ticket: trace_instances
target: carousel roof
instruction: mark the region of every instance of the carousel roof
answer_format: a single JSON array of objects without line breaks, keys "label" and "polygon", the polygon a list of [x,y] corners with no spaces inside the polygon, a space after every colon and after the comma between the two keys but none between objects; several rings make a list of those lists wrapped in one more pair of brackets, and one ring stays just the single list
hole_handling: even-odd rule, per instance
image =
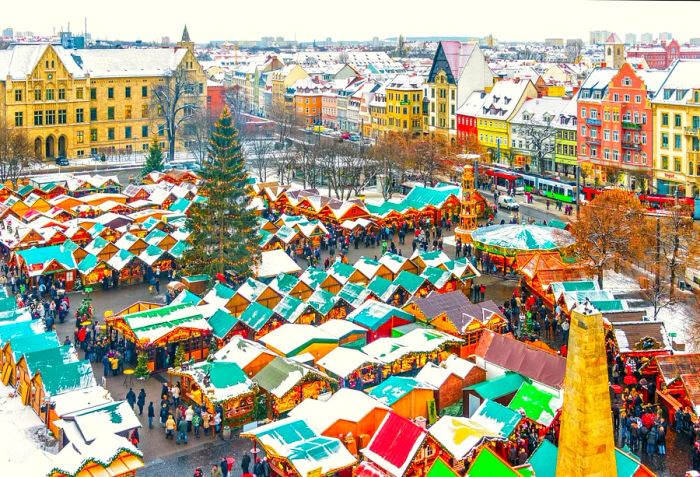
[{"label": "carousel roof", "polygon": [[507,224],[505,225],[496,225],[479,228],[472,232],[472,241],[487,247],[497,247],[502,249],[527,251],[536,250],[555,250],[573,245],[575,241],[572,235],[567,231],[556,228],[536,225]]}]

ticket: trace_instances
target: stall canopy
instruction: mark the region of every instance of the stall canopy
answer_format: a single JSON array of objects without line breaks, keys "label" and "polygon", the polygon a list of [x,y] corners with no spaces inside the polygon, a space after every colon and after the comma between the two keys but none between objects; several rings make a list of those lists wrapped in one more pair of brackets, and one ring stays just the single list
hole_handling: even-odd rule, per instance
[{"label": "stall canopy", "polygon": [[434,424],[429,428],[429,432],[449,453],[454,459],[461,460],[465,458],[478,446],[483,442],[498,439],[502,439],[497,424],[489,427],[483,425],[468,418],[451,416],[443,416]]},{"label": "stall canopy", "polygon": [[477,408],[471,417],[472,421],[479,423],[483,426],[493,430],[497,430],[502,437],[508,437],[514,432],[523,417],[517,412],[494,401],[487,399]]},{"label": "stall canopy", "polygon": [[518,472],[489,448],[485,447],[477,455],[469,469],[468,477],[490,477],[494,476],[505,477],[522,477],[520,473]]},{"label": "stall canopy", "polygon": [[540,250],[546,251],[563,249],[574,245],[575,241],[572,235],[567,231],[556,228],[536,225],[516,224],[507,224],[503,225],[496,225],[479,228],[472,232],[472,239],[476,247],[493,253],[511,255],[521,252],[527,252]]},{"label": "stall canopy", "polygon": [[133,335],[138,342],[149,343],[157,343],[165,339],[172,334],[177,334],[179,330],[185,331],[210,332],[212,329],[197,307],[187,304],[180,304],[161,307],[126,315],[121,318],[127,327],[119,330]]},{"label": "stall canopy", "polygon": [[508,407],[516,411],[521,412],[529,419],[545,427],[549,427],[561,409],[562,405],[562,399],[551,393],[535,386],[529,383],[525,382],[520,387],[511,401]]}]

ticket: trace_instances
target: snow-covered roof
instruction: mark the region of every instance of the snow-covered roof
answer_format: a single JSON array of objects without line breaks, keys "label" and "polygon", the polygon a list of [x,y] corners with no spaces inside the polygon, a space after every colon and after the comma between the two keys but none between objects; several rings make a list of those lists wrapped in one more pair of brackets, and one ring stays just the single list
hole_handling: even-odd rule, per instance
[{"label": "snow-covered roof", "polygon": [[[317,365],[321,368],[339,377],[343,378],[347,377],[363,365],[372,364],[378,364],[382,363],[379,359],[372,357],[362,351],[350,348],[341,347],[337,347],[318,361]],[[343,321],[341,320],[330,320],[333,321]]]},{"label": "snow-covered roof", "polygon": [[558,97],[544,97],[526,100],[520,109],[516,112],[511,120],[511,124],[529,124],[546,126],[548,124],[554,126],[554,123],[567,105],[571,102],[571,100]]},{"label": "snow-covered roof", "polygon": [[293,356],[297,354],[313,343],[337,343],[338,339],[325,332],[318,327],[307,324],[300,324],[286,323],[260,338],[260,341],[269,348],[286,356]]},{"label": "snow-covered roof", "polygon": [[489,94],[484,98],[482,106],[476,113],[476,117],[488,119],[508,120],[515,110],[521,98],[525,93],[528,87],[535,88],[530,80],[503,80],[497,82]]},{"label": "snow-covered roof", "polygon": [[369,395],[357,390],[346,388],[341,388],[326,401],[309,398],[304,400],[289,413],[290,417],[302,419],[319,433],[323,433],[336,422],[340,420],[357,423],[375,409],[390,410],[390,408]]},{"label": "snow-covered roof", "polygon": [[498,426],[494,425],[490,426],[486,426],[481,423],[468,418],[452,416],[443,416],[433,425],[429,428],[428,432],[434,438],[457,460],[462,460],[471,452],[485,439],[494,439],[500,437]]},{"label": "snow-covered roof", "polygon": [[264,346],[254,341],[248,340],[238,335],[234,335],[227,344],[214,354],[214,359],[218,361],[229,362],[233,362],[242,368],[245,368],[256,359],[263,354],[276,355],[275,353]]},{"label": "snow-covered roof", "polygon": [[273,277],[281,273],[289,273],[293,274],[301,272],[301,268],[296,263],[284,250],[278,249],[268,251],[263,251],[261,254],[261,263],[255,266],[255,276],[259,278]]}]

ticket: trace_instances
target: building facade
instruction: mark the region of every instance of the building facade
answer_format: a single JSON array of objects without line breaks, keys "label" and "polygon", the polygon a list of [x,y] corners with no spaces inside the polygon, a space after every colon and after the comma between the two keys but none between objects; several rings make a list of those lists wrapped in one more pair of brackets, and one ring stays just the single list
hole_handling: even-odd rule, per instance
[{"label": "building facade", "polygon": [[423,116],[422,112],[423,96],[423,78],[419,76],[397,75],[386,83],[385,87],[386,95],[386,108],[387,130],[414,135],[421,133],[423,129]]},{"label": "building facade", "polygon": [[[668,41],[660,41],[659,43],[650,45],[639,45],[628,49],[627,54],[628,58],[644,58],[650,68],[663,69],[667,68],[677,59],[700,59],[700,47],[691,45],[680,45],[676,39]],[[644,43],[644,35],[642,40]]]},{"label": "building facade", "polygon": [[166,140],[164,122],[154,106],[153,91],[177,68],[183,68],[194,88],[186,99],[195,107],[206,107],[207,93],[207,80],[194,54],[194,45],[185,31],[182,42],[175,48],[67,50],[60,46],[48,44],[21,44],[0,52],[0,78],[1,109],[10,126],[26,129],[38,157],[48,160],[58,157],[81,157],[90,155],[119,153],[128,154],[147,150],[154,135],[159,135],[163,147]]}]

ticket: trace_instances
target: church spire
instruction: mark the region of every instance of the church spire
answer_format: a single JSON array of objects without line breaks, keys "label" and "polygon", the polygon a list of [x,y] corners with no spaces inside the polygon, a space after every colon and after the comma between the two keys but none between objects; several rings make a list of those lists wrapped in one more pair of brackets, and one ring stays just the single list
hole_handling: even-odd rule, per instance
[{"label": "church spire", "polygon": [[185,23],[182,35],[181,42],[191,42],[191,41],[187,27],[187,26]]}]

